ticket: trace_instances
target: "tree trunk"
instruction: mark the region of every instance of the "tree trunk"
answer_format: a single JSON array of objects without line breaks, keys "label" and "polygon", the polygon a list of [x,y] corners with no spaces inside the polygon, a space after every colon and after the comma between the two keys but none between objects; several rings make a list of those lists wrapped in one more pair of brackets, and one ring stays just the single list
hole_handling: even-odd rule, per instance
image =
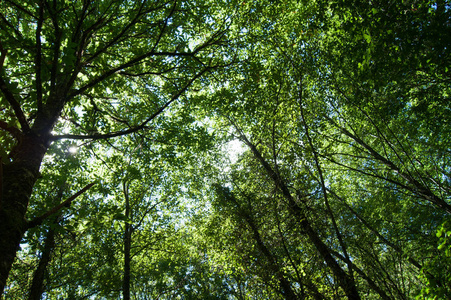
[{"label": "tree trunk", "polygon": [[130,265],[131,261],[130,253],[131,243],[131,225],[126,222],[125,224],[124,245],[124,268],[123,289],[123,299],[125,300],[129,300],[130,298],[130,281],[131,277],[130,275],[131,269]]},{"label": "tree trunk", "polygon": [[130,252],[131,248],[132,228],[131,224],[129,223],[130,217],[130,203],[128,191],[128,186],[124,183],[123,187],[125,202],[125,214],[126,218],[125,222],[124,243],[124,263],[123,286],[123,300],[130,300],[130,284],[131,274],[130,276],[131,269],[130,265],[131,263],[131,259]]},{"label": "tree trunk", "polygon": [[27,227],[27,223],[25,217],[33,187],[39,175],[39,169],[43,158],[48,146],[47,139],[31,130],[24,134],[19,142],[11,152],[11,162],[4,164],[2,177],[3,181],[3,193],[1,198],[0,217],[0,289],[3,294],[7,279],[17,252],[20,248],[20,243]]},{"label": "tree trunk", "polygon": [[252,152],[254,156],[260,163],[274,182],[275,186],[280,190],[290,206],[290,211],[299,221],[301,226],[309,238],[336,278],[335,278],[345,293],[348,299],[361,299],[358,292],[352,277],[343,270],[334,258],[326,244],[322,241],[320,237],[311,225],[304,213],[301,207],[299,207],[289,191],[288,188],[278,173],[273,170],[273,169],[262,156],[255,146],[242,134],[242,139]]},{"label": "tree trunk", "polygon": [[[40,300],[43,292],[45,274],[46,274],[48,264],[49,264],[55,243],[55,229],[51,226],[48,231],[47,235],[44,242],[44,248],[41,255],[38,266],[34,274],[29,294],[29,300]],[[57,216],[52,223],[52,225],[57,225],[61,216]]]},{"label": "tree trunk", "polygon": [[241,207],[236,199],[233,195],[228,195],[224,194],[223,196],[227,198],[228,201],[232,201],[237,205],[239,210],[237,213],[243,218],[250,228],[253,236],[261,253],[266,257],[266,263],[264,263],[277,277],[279,281],[280,290],[284,298],[288,300],[297,300],[298,298],[296,294],[291,287],[291,285],[283,273],[277,262],[276,258],[271,252],[265,244],[252,217],[243,209]]}]

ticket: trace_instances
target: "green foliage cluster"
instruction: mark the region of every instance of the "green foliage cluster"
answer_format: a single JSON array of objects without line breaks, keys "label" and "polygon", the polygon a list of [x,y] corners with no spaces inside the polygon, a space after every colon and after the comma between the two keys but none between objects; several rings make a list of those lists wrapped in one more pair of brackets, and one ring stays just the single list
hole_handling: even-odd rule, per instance
[{"label": "green foliage cluster", "polygon": [[423,299],[446,299],[451,297],[451,219],[451,48],[445,36],[451,36],[451,3],[447,1],[310,1],[158,0],[124,1],[4,0],[0,5],[0,279],[5,299]]}]

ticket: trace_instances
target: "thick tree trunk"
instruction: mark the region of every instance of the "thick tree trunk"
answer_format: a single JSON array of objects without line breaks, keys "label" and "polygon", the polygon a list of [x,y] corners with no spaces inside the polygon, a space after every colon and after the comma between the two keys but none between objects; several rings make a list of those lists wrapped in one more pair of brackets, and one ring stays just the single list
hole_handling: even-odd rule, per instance
[{"label": "thick tree trunk", "polygon": [[27,224],[25,217],[33,187],[39,175],[39,169],[43,158],[48,146],[46,139],[30,130],[31,131],[23,135],[21,140],[11,153],[12,162],[6,163],[3,167],[3,190],[0,211],[0,287],[2,294],[5,287],[7,279],[17,252],[19,250],[21,240],[27,228]]}]

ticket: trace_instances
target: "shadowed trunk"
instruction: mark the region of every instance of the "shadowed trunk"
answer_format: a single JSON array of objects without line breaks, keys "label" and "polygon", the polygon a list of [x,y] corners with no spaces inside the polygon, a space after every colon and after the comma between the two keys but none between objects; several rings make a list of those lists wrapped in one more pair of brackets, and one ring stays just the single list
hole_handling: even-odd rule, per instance
[{"label": "shadowed trunk", "polygon": [[131,248],[132,228],[131,224],[129,223],[130,215],[130,201],[128,193],[128,188],[124,181],[123,187],[125,202],[125,213],[126,219],[125,223],[124,242],[124,263],[123,286],[123,300],[130,300],[130,282],[131,278],[130,274],[131,270],[130,263],[131,265],[131,257],[130,252]]},{"label": "shadowed trunk", "polygon": [[[38,266],[34,274],[30,291],[28,300],[40,300],[43,292],[44,284],[44,280],[48,265],[50,261],[51,257],[55,244],[55,228],[51,225],[48,231],[44,243],[44,248],[41,254]],[[53,219],[52,225],[57,225],[61,217],[59,216]]]},{"label": "shadowed trunk", "polygon": [[265,244],[255,223],[253,218],[243,209],[233,195],[224,193],[223,196],[229,201],[235,203],[239,209],[238,214],[242,217],[250,228],[254,238],[257,243],[257,247],[266,258],[268,268],[278,277],[280,287],[280,291],[284,298],[288,300],[294,300],[298,299],[297,295],[293,290],[289,281],[284,274],[277,262],[276,258],[271,252]]},{"label": "shadowed trunk", "polygon": [[35,129],[25,134],[24,134],[16,147],[11,152],[12,162],[3,164],[3,189],[0,212],[0,290],[3,292],[10,271],[22,238],[27,228],[27,224],[25,217],[33,187],[39,175],[39,169],[44,155],[48,148],[47,139],[36,133]]},{"label": "shadowed trunk", "polygon": [[250,148],[254,156],[264,168],[273,181],[277,189],[278,187],[289,204],[291,212],[299,221],[301,227],[309,238],[336,278],[346,295],[348,299],[361,299],[358,292],[352,277],[343,270],[333,256],[327,245],[323,242],[306,217],[301,207],[299,207],[289,191],[285,183],[277,172],[273,170],[273,169],[262,156],[255,146],[244,135],[240,135],[246,145]]}]

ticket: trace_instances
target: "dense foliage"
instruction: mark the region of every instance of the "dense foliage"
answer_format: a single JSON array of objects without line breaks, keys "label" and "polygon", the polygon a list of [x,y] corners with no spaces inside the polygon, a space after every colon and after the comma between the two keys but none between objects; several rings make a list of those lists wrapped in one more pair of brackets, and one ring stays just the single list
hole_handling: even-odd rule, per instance
[{"label": "dense foliage", "polygon": [[446,37],[451,35],[450,1],[321,1],[146,0],[136,1],[6,0],[0,3],[0,285],[5,299],[441,299],[451,298],[451,45]]}]

